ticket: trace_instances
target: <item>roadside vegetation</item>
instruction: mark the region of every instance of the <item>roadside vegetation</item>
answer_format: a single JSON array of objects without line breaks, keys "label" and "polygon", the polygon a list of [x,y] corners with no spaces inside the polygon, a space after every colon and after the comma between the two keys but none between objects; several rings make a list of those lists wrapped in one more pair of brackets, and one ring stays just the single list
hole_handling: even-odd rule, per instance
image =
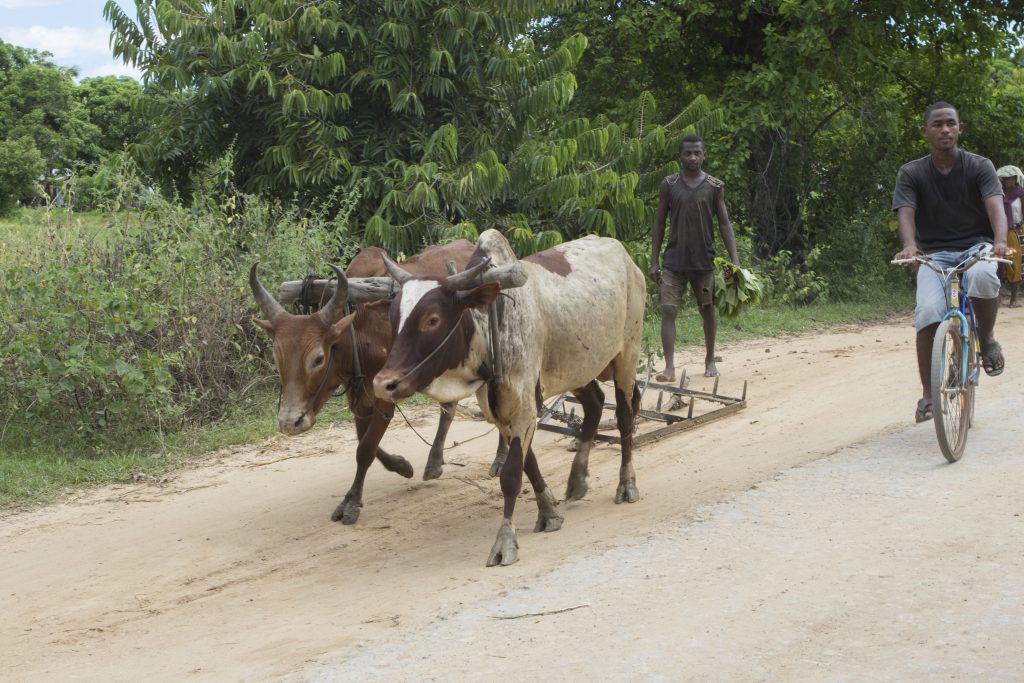
[{"label": "roadside vegetation", "polygon": [[[496,227],[521,255],[590,233],[620,239],[645,273],[650,259],[650,232],[660,179],[679,170],[676,149],[684,134],[699,133],[708,143],[707,171],[723,180],[743,263],[766,284],[764,302],[732,320],[720,320],[720,343],[885,318],[911,306],[907,276],[887,264],[897,247],[890,212],[891,183],[900,164],[924,153],[917,130],[922,109],[939,98],[957,103],[968,126],[961,143],[1001,165],[1024,158],[1024,71],[1016,33],[1019,10],[978,0],[860,3],[735,0],[681,12],[670,3],[610,3],[593,0],[421,0],[379,4],[285,0],[211,3],[136,0],[133,14],[107,2],[113,54],[144,71],[145,86],[125,78],[83,79],[45,54],[0,43],[0,508],[50,500],[66,487],[160,473],[216,446],[264,438],[275,430],[276,376],[265,335],[253,326],[247,274],[254,262],[267,286],[344,263],[363,246],[382,246],[397,256]],[[702,344],[699,316],[685,303],[678,318],[682,344]],[[645,347],[660,351],[656,291],[650,286]],[[319,421],[345,419],[340,400]]]}]

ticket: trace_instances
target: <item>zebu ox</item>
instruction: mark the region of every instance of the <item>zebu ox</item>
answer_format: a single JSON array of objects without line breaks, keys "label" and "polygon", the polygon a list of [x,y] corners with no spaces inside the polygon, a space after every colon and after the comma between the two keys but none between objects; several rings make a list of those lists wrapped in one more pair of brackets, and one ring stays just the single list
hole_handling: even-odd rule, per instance
[{"label": "zebu ox", "polygon": [[[331,518],[344,524],[354,524],[359,516],[365,475],[375,456],[386,469],[408,478],[413,477],[413,468],[405,458],[387,452],[378,445],[394,414],[394,403],[375,398],[368,384],[383,365],[391,345],[392,335],[388,315],[389,300],[354,305],[352,314],[343,315],[348,296],[348,282],[333,265],[339,283],[333,296],[318,312],[310,315],[291,315],[267,292],[258,279],[255,264],[250,271],[250,288],[266,319],[254,321],[273,337],[273,351],[281,382],[281,401],[278,416],[279,431],[291,435],[302,433],[314,425],[318,412],[338,388],[343,386],[355,422],[358,440],[356,453],[357,469],[353,483]],[[447,245],[429,247],[420,254],[403,262],[403,267],[421,276],[445,274],[449,259],[464,268],[474,250],[474,245],[465,239]],[[423,476],[426,481],[441,476],[443,461],[443,443],[454,415],[454,403],[443,403],[436,435],[429,453]],[[356,256],[346,270],[348,277],[363,278],[387,275],[382,258],[383,250],[367,247]],[[503,459],[504,454],[499,444],[498,460]],[[352,288],[359,287],[359,282],[353,279]]]},{"label": "zebu ox", "polygon": [[[645,296],[645,278],[616,239],[586,237],[528,257],[519,262],[528,276],[522,286],[505,289],[497,282],[474,285],[490,265],[514,264],[516,258],[504,236],[491,229],[481,235],[467,271],[450,277],[418,277],[388,260],[388,269],[403,286],[390,311],[395,336],[390,355],[374,381],[374,390],[379,398],[396,401],[421,391],[441,402],[453,402],[475,393],[480,407],[510,445],[500,478],[504,501],[504,517],[486,565],[508,565],[519,559],[513,512],[525,470],[539,505],[535,531],[555,531],[562,525],[555,498],[544,481],[531,445],[543,399],[579,387],[597,389],[594,377],[615,379],[616,421],[621,435],[621,466],[615,502],[636,502],[639,498],[632,462],[632,434],[641,396],[634,377],[641,343]],[[580,497],[586,491],[587,460],[600,411],[590,411],[591,424],[573,464],[567,497]],[[485,307],[497,298],[502,310],[496,331]],[[498,363],[490,356],[489,335],[498,334]],[[491,380],[496,364],[505,369],[500,383]]]}]

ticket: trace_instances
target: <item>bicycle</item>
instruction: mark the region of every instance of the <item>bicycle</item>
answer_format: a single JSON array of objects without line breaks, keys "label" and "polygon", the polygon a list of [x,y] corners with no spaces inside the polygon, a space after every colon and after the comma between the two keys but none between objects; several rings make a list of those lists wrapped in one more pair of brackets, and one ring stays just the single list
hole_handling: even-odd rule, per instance
[{"label": "bicycle", "polygon": [[975,391],[980,379],[981,350],[973,308],[969,296],[962,296],[962,274],[979,261],[1010,262],[1006,259],[990,256],[988,250],[980,249],[951,268],[937,265],[927,255],[919,255],[909,259],[894,259],[892,263],[898,265],[920,264],[938,273],[943,280],[948,310],[936,330],[931,357],[931,399],[934,424],[940,448],[945,458],[951,463],[958,461],[964,452],[969,428],[974,424]]}]

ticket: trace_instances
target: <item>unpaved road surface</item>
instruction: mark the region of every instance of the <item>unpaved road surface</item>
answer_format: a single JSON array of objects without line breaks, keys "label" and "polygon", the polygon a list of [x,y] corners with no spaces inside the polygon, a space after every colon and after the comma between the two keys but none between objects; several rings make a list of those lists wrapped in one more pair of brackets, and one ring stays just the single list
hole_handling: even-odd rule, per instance
[{"label": "unpaved road surface", "polygon": [[[487,680],[505,676],[618,681],[1024,680],[1024,397],[1024,309],[1002,310],[999,330],[1009,363],[1003,376],[981,382],[976,425],[963,461],[948,466],[938,451],[931,424],[911,424],[917,391],[909,320],[722,346],[720,393],[737,396],[748,379],[748,407],[733,415],[639,449],[635,456],[640,503],[613,504],[619,457],[615,446],[597,446],[591,456],[590,492],[584,500],[562,505],[565,527],[550,535],[531,532],[536,509],[527,490],[516,509],[521,561],[509,568],[483,566],[501,518],[500,486],[486,476],[496,435],[467,415],[454,423],[443,477],[436,481],[405,480],[375,465],[368,478],[361,519],[352,527],[328,521],[354,474],[354,432],[348,424],[212,454],[197,466],[164,479],[82,492],[59,505],[0,518],[0,657],[5,681],[267,680],[364,681]],[[547,480],[560,495],[572,460],[563,437],[540,431],[534,445]],[[396,424],[383,443],[422,470],[427,449],[408,426]],[[435,411],[417,407],[410,416],[417,430],[432,436]],[[699,369],[700,352],[680,357],[691,371]],[[701,377],[690,388],[711,388]]]}]

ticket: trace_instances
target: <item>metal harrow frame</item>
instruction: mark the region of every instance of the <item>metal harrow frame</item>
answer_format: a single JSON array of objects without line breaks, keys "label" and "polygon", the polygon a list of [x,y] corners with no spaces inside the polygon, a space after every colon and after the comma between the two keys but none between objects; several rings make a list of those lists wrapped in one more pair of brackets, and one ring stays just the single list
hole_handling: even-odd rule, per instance
[{"label": "metal harrow frame", "polygon": [[[637,380],[637,384],[645,396],[648,390],[656,390],[658,394],[655,410],[641,408],[638,418],[663,424],[658,428],[642,432],[634,431],[633,445],[638,446],[656,441],[730,415],[746,407],[747,380],[744,380],[742,397],[732,397],[717,393],[720,377],[716,377],[711,392],[698,391],[687,388],[688,380],[684,370],[677,385],[664,384],[645,380]],[[583,417],[576,415],[575,406],[581,403],[570,393],[560,395],[550,406],[544,408],[538,422],[537,428],[570,436],[578,436]],[[621,442],[618,435],[602,434],[600,430],[615,427],[614,417],[611,421],[602,420],[594,440],[615,444]],[[694,416],[694,406],[697,401],[714,403],[720,406]],[[606,402],[603,408],[614,412],[615,404]],[[686,415],[670,411],[681,410],[683,406],[687,406]],[[573,406],[566,412],[566,404]]]}]

